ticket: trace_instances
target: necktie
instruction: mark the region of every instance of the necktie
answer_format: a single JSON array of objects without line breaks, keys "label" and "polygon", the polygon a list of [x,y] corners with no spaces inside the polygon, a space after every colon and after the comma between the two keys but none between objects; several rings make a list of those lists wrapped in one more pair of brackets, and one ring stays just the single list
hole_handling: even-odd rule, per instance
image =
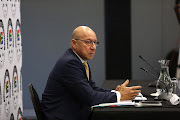
[{"label": "necktie", "polygon": [[86,74],[89,81],[89,68],[87,62],[85,62],[83,63],[86,71]]}]

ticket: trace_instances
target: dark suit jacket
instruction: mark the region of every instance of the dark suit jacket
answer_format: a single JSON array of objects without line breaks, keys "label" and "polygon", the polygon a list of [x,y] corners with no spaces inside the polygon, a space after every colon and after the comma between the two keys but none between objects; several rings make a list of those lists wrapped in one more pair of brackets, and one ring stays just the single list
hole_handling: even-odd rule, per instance
[{"label": "dark suit jacket", "polygon": [[82,63],[72,50],[73,49],[68,49],[65,53],[57,62],[49,76],[44,92],[42,96],[42,105],[44,114],[46,119],[51,120],[87,120],[90,112],[90,107],[97,104],[111,102],[116,102],[117,98],[115,93],[110,92],[111,90],[98,87],[94,84],[96,83],[91,80],[91,71],[90,74],[90,79],[88,80],[87,78],[85,69]]}]

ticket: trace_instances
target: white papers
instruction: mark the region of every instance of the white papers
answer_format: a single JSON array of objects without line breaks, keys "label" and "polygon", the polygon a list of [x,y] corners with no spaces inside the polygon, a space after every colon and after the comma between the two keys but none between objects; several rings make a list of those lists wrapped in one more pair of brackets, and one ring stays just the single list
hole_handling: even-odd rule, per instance
[{"label": "white papers", "polygon": [[123,106],[134,106],[135,104],[134,100],[135,101],[144,101],[148,99],[146,97],[142,97],[144,96],[140,93],[139,94],[135,99],[132,100],[134,101],[130,100],[121,100],[120,102],[110,103],[104,103],[97,105],[92,106],[91,108],[98,107],[108,107],[106,106],[110,107]]},{"label": "white papers", "polygon": [[122,101],[113,103],[104,103],[97,105],[92,106],[91,108],[98,107],[104,107],[108,106],[111,107],[120,106],[124,106],[135,105],[135,102],[133,102],[130,100],[124,100],[126,101]]}]

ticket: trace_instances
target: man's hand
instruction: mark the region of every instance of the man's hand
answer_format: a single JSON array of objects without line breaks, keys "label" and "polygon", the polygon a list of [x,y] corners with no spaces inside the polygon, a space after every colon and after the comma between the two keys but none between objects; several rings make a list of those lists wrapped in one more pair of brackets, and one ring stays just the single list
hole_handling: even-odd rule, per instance
[{"label": "man's hand", "polygon": [[122,86],[118,85],[115,90],[120,92],[121,96],[121,100],[130,100],[135,98],[141,91],[142,90],[138,90],[136,89],[140,89],[143,87],[139,86],[125,87],[129,84],[129,80],[127,80],[121,85]]}]

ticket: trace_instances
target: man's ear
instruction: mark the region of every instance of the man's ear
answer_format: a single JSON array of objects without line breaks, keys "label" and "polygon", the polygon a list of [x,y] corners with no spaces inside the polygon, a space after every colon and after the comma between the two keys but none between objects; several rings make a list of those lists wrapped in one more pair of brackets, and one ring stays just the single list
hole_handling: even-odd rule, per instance
[{"label": "man's ear", "polygon": [[76,50],[77,46],[77,44],[76,40],[72,39],[71,41],[71,45],[72,49]]}]

